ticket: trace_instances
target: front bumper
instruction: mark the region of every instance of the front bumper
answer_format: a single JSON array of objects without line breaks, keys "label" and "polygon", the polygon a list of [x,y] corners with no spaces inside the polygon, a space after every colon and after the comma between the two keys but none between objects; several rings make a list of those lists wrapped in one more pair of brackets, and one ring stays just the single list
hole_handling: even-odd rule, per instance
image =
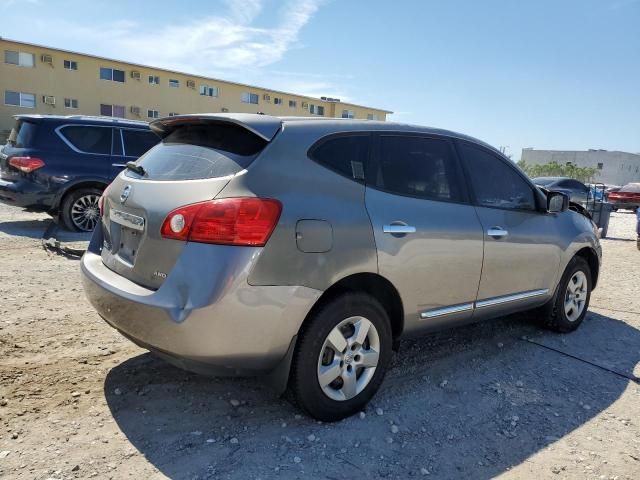
[{"label": "front bumper", "polygon": [[[235,375],[251,375],[271,372],[285,356],[305,317],[322,292],[301,286],[252,286],[247,283],[247,273],[255,254],[252,248],[187,243],[175,267],[158,290],[149,290],[124,278],[106,267],[97,251],[87,251],[81,260],[82,280],[87,297],[98,312],[109,324],[138,345],[156,352],[178,366],[200,373]],[[215,272],[234,272],[226,278],[216,277]],[[209,276],[202,276],[208,265],[211,269]]]}]

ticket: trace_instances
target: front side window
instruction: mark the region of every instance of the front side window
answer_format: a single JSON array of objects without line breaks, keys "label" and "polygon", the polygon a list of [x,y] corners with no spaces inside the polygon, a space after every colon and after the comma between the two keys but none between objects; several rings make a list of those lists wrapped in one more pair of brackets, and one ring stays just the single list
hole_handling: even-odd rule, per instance
[{"label": "front side window", "polygon": [[5,105],[16,106],[27,108],[35,108],[36,104],[35,94],[26,93],[22,92],[9,91],[5,91]]},{"label": "front side window", "polygon": [[126,156],[139,157],[158,143],[161,139],[151,131],[145,130],[122,129],[121,131],[123,137]]},{"label": "front side window", "polygon": [[35,67],[35,58],[34,54],[23,52],[5,50],[5,63],[10,64],[16,65],[24,67]]},{"label": "front side window", "polygon": [[251,93],[247,92],[245,92],[241,94],[241,102],[243,103],[258,104],[259,102],[259,98],[258,94]]},{"label": "front side window", "polygon": [[112,133],[112,129],[108,127],[80,126],[65,126],[60,131],[64,138],[78,150],[88,153],[101,154],[106,155],[111,153]]},{"label": "front side window", "polygon": [[530,186],[517,171],[495,155],[484,149],[466,142],[460,142],[460,150],[463,157],[475,196],[478,205],[486,207],[525,210],[535,210],[535,199],[533,190]]},{"label": "front side window", "polygon": [[66,60],[64,60],[64,69],[69,70],[78,70],[78,65],[76,61]]},{"label": "front side window", "polygon": [[464,196],[457,163],[451,143],[444,139],[417,136],[387,135],[380,137],[377,160],[368,178],[368,183],[376,188],[401,195],[433,200],[459,202],[464,200]]},{"label": "front side window", "polygon": [[169,87],[176,88],[178,88],[180,83],[179,80],[174,79],[170,79],[169,82]]},{"label": "front side window", "polygon": [[365,165],[367,161],[369,149],[370,139],[370,135],[359,135],[357,136],[340,136],[332,138],[322,142],[318,146],[311,149],[309,155],[311,159],[336,172],[349,178],[360,180],[364,180]]}]

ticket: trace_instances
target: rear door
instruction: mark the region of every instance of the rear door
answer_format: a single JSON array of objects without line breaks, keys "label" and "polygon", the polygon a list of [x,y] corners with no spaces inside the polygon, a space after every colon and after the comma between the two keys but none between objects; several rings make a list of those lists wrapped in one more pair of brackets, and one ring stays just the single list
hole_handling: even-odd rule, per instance
[{"label": "rear door", "polygon": [[551,295],[558,270],[563,247],[556,217],[539,208],[536,189],[511,162],[500,157],[489,149],[463,140],[458,143],[470,184],[477,213],[483,228],[485,243],[482,273],[476,306],[476,317],[490,317],[540,303]]},{"label": "rear door", "polygon": [[110,179],[111,163],[111,156],[113,137],[113,130],[111,126],[68,124],[55,128],[58,134],[71,150],[82,155],[66,156],[70,159],[66,164],[70,174],[74,177],[94,178],[98,177],[106,180]]},{"label": "rear door", "polygon": [[405,327],[406,331],[435,328],[444,323],[468,320],[472,315],[482,268],[483,242],[482,229],[474,208],[468,202],[460,166],[451,141],[443,137],[409,134],[391,133],[375,135],[373,153],[366,175],[366,206],[372,222],[377,249],[380,274],[391,281],[399,291],[405,310]]}]

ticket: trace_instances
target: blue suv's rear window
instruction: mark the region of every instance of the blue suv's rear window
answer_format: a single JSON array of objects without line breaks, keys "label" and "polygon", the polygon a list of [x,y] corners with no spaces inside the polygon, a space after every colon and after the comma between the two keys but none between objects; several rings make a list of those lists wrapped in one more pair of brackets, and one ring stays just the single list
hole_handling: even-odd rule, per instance
[{"label": "blue suv's rear window", "polygon": [[16,122],[16,124],[9,136],[8,140],[9,144],[17,148],[31,148],[35,146],[35,142],[37,130],[37,123],[21,119]]}]

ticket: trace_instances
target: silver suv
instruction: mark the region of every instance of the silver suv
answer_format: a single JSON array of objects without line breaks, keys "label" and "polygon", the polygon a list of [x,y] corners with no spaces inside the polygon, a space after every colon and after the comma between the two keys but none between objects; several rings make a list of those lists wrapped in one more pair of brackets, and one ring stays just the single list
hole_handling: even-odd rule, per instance
[{"label": "silver suv", "polygon": [[334,421],[360,411],[379,388],[399,338],[535,308],[546,325],[561,332],[573,331],[583,321],[598,274],[602,251],[591,220],[568,208],[568,198],[562,193],[541,193],[513,163],[491,147],[470,137],[442,130],[372,121],[272,117],[248,114],[181,115],[158,120],[150,126],[163,140],[118,176],[101,198],[101,222],[81,263],[84,287],[89,300],[106,321],[132,341],[185,369],[215,375],[264,374],[280,394],[288,389],[298,405],[315,418]]}]

